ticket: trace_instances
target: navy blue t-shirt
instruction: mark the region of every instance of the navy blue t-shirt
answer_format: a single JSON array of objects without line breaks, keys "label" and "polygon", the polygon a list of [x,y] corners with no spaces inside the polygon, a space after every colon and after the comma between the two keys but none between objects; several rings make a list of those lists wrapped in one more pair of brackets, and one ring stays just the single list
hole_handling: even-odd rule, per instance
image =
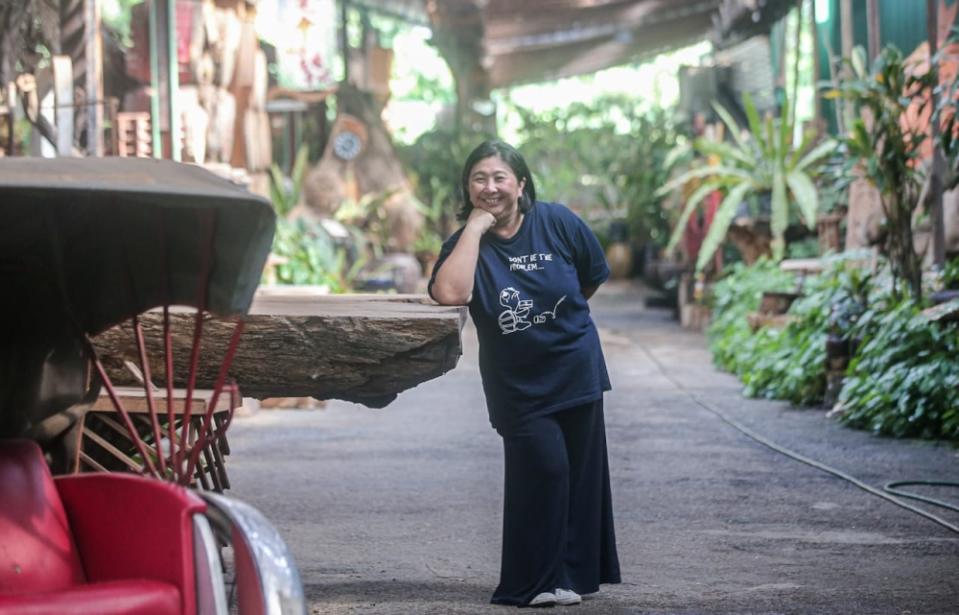
[{"label": "navy blue t-shirt", "polygon": [[[480,349],[479,364],[491,422],[496,429],[507,428],[526,418],[548,414],[599,399],[610,385],[597,331],[591,318],[588,303],[580,289],[597,286],[608,278],[609,270],[599,242],[585,223],[564,205],[538,202],[525,216],[520,228],[513,237],[505,240],[488,231],[481,240],[473,293],[469,309],[478,334]],[[461,228],[444,243],[429,284],[430,293],[438,270],[455,246],[461,233]]]}]

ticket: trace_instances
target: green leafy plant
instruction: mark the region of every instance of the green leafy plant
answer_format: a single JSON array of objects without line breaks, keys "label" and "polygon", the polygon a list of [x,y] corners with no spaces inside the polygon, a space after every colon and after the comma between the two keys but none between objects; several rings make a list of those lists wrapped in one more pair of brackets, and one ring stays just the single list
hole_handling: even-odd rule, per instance
[{"label": "green leafy plant", "polygon": [[946,262],[940,276],[941,282],[944,288],[949,289],[959,289],[959,256]]},{"label": "green leafy plant", "polygon": [[922,291],[921,261],[913,244],[913,220],[920,203],[920,195],[924,179],[921,161],[921,149],[927,137],[925,130],[918,122],[902,121],[911,105],[919,116],[931,105],[930,91],[937,85],[938,77],[934,66],[923,74],[912,71],[901,51],[888,45],[876,59],[872,71],[867,73],[864,49],[858,47],[846,62],[852,70],[853,78],[840,83],[838,90],[833,91],[853,104],[858,111],[848,134],[842,139],[848,150],[850,161],[878,191],[885,219],[882,246],[892,265],[894,292],[898,292],[897,281],[905,281],[916,301],[921,301]]},{"label": "green leafy plant", "polygon": [[286,261],[277,265],[275,270],[277,282],[281,284],[326,286],[334,293],[348,292],[356,276],[365,263],[364,259],[358,259],[350,265],[345,250],[338,247],[330,236],[319,223],[305,218],[291,220],[280,218],[277,223],[272,252]]},{"label": "green leafy plant", "polygon": [[115,0],[114,2],[108,3],[104,3],[102,21],[113,30],[123,46],[128,48],[133,46],[133,40],[131,36],[131,24],[132,10],[135,5],[140,4],[145,0]]},{"label": "green leafy plant", "polygon": [[443,230],[443,220],[452,191],[452,187],[439,185],[439,179],[435,177],[429,178],[434,184],[430,192],[433,200],[427,204],[417,199],[415,202],[418,210],[423,214],[425,222],[413,246],[414,252],[422,258],[427,259],[431,257],[435,258],[440,252],[445,234]]},{"label": "green leafy plant", "polygon": [[[696,269],[702,270],[719,247],[736,216],[741,203],[767,194],[771,195],[771,225],[773,258],[778,261],[784,254],[784,234],[792,214],[798,215],[810,229],[814,229],[819,209],[819,200],[815,183],[824,161],[835,148],[835,143],[828,139],[818,144],[815,132],[807,129],[797,141],[795,137],[794,120],[788,110],[792,107],[787,102],[783,105],[786,115],[778,119],[770,117],[761,119],[750,96],[745,93],[743,101],[750,131],[744,132],[728,110],[718,104],[713,105],[733,139],[729,142],[717,142],[702,138],[696,140],[692,147],[702,156],[704,162],[684,173],[661,188],[658,193],[662,195],[682,187],[691,180],[701,180],[702,184],[686,201],[667,247],[670,251],[677,245],[693,212],[707,196],[720,189],[724,196],[698,254]],[[714,166],[705,161],[712,156],[720,163]]]},{"label": "green leafy plant", "polygon": [[375,258],[380,258],[386,250],[390,250],[392,234],[387,212],[384,206],[388,199],[395,194],[397,190],[387,190],[381,192],[364,194],[358,200],[348,199],[344,200],[334,214],[334,219],[344,224],[358,242],[362,244],[368,242]]},{"label": "green leafy plant", "polygon": [[829,267],[822,273],[806,280],[803,287],[803,295],[792,304],[788,312],[792,319],[783,329],[766,328],[758,331],[751,345],[757,359],[740,376],[745,386],[744,394],[751,397],[761,397],[786,400],[796,405],[815,405],[823,402],[826,386],[826,341],[830,332],[844,338],[865,307],[868,293],[871,287],[871,276],[841,257],[831,259]]},{"label": "green leafy plant", "polygon": [[299,203],[302,190],[303,181],[308,165],[309,149],[307,145],[302,145],[297,152],[290,178],[286,178],[280,168],[274,163],[270,169],[270,199],[278,216],[285,216]]},{"label": "green leafy plant", "polygon": [[835,410],[841,421],[852,427],[868,429],[882,435],[959,440],[959,323],[931,323],[911,296],[903,298],[893,292],[888,266],[875,275],[851,262],[861,256],[849,253],[829,259],[827,270],[804,281],[804,296],[794,302],[788,313],[793,320],[782,329],[766,328],[752,332],[745,315],[757,309],[763,290],[788,290],[794,281],[765,259],[751,266],[736,264],[728,275],[716,283],[713,292],[713,321],[707,332],[715,363],[742,378],[745,395],[787,400],[800,406],[822,403],[826,384],[826,339],[831,334],[850,343],[853,353]]},{"label": "green leafy plant", "polygon": [[759,357],[754,348],[755,336],[747,320],[747,315],[757,310],[763,293],[767,291],[788,291],[794,288],[795,280],[792,274],[781,271],[775,263],[767,259],[761,259],[752,265],[736,262],[713,287],[710,299],[712,314],[711,322],[706,332],[714,361],[718,367],[738,375],[749,369]]},{"label": "green leafy plant", "polygon": [[453,223],[460,201],[460,179],[461,167],[470,151],[491,135],[466,130],[460,131],[437,129],[423,134],[411,145],[398,147],[397,151],[405,166],[410,170],[415,194],[423,205],[421,209],[426,216],[427,227],[441,237],[446,237],[453,229]]},{"label": "green leafy plant", "polygon": [[683,158],[674,154],[678,133],[669,116],[669,110],[654,108],[632,120],[630,148],[621,173],[615,176],[620,183],[621,198],[626,204],[630,236],[639,241],[647,241],[658,247],[664,247],[668,240],[672,221],[668,210],[664,206],[664,196],[658,193],[658,188],[668,182],[675,169],[683,162]]},{"label": "green leafy plant", "polygon": [[942,438],[959,441],[959,342],[959,326],[955,323],[930,323],[921,315],[918,303],[911,297],[902,298],[889,294],[864,313],[854,328],[855,334],[864,340],[852,361],[837,406],[841,420],[849,425],[870,430],[878,434],[902,437]]},{"label": "green leafy plant", "polygon": [[675,149],[678,133],[669,110],[656,107],[639,108],[634,98],[620,95],[607,95],[589,104],[579,103],[543,112],[517,107],[510,110],[518,119],[519,147],[530,165],[535,178],[547,180],[540,188],[545,198],[561,201],[578,207],[597,233],[602,236],[611,221],[625,221],[631,238],[636,244],[650,243],[660,246],[665,244],[671,223],[668,210],[662,206],[665,197],[656,192],[668,179],[677,160],[669,155]]}]

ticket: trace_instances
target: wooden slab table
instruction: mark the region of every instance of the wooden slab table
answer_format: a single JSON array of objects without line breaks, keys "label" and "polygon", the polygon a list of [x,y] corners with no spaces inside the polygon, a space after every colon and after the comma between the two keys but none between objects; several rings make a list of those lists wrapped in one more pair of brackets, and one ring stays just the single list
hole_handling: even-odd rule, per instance
[{"label": "wooden slab table", "polygon": [[[322,295],[316,289],[296,287],[268,287],[259,291],[245,321],[245,328],[230,373],[246,396],[257,398],[310,396],[319,399],[342,399],[378,408],[389,404],[397,394],[454,368],[462,351],[460,333],[466,317],[466,307],[436,305],[423,295]],[[136,385],[122,361],[138,362],[135,342],[129,324],[111,329],[94,338],[93,342],[112,379],[120,385]],[[233,323],[207,315],[204,324],[197,387],[211,389],[234,327]],[[175,385],[184,387],[193,335],[193,309],[172,311]],[[154,381],[160,386],[165,380],[162,346],[162,312],[150,311],[142,319]]]}]

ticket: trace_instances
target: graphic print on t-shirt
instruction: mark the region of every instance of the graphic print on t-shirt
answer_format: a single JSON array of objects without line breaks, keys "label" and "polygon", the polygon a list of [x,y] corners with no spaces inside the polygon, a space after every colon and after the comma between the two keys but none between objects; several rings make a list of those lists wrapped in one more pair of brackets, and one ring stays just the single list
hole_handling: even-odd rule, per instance
[{"label": "graphic print on t-shirt", "polygon": [[528,299],[520,299],[520,292],[512,287],[508,287],[499,292],[499,302],[506,309],[498,315],[498,325],[504,335],[528,329],[533,324],[543,324],[551,317],[556,319],[556,311],[560,304],[566,299],[566,295],[562,296],[554,306],[552,310],[547,310],[539,314],[534,315],[532,324],[528,319],[533,306],[533,301]]}]

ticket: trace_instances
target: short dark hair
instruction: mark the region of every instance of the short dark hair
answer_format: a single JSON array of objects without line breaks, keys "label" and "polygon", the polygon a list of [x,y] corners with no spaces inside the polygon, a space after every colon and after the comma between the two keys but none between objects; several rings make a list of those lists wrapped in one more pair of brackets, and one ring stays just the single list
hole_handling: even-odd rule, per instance
[{"label": "short dark hair", "polygon": [[536,199],[536,193],[534,181],[524,158],[516,148],[500,140],[492,139],[483,142],[470,153],[465,162],[462,173],[461,180],[462,206],[457,216],[461,221],[465,221],[474,207],[469,198],[469,176],[472,169],[478,162],[490,157],[496,156],[510,167],[519,182],[525,180],[522,194],[519,199],[520,212],[525,214],[531,209]]}]

